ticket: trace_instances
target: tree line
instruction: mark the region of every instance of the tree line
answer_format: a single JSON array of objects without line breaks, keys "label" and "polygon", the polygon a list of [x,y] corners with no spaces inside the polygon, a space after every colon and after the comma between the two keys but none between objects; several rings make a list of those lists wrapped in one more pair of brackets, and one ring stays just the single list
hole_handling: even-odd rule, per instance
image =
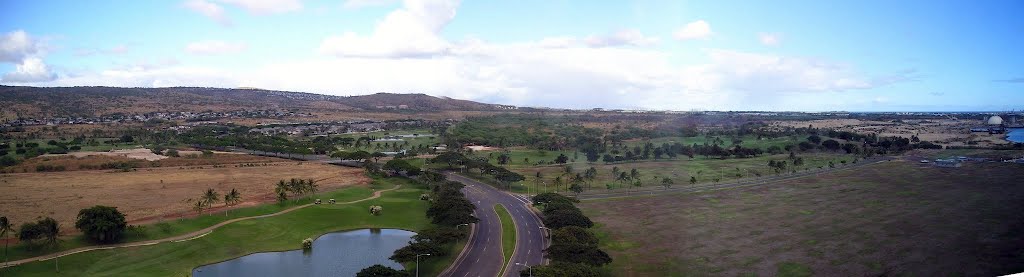
[{"label": "tree line", "polygon": [[579,201],[556,193],[545,193],[536,195],[532,199],[534,205],[543,206],[543,223],[550,231],[551,245],[544,250],[544,256],[552,261],[549,265],[533,266],[532,271],[528,269],[520,271],[520,276],[532,276],[548,277],[593,277],[600,276],[600,272],[596,269],[612,262],[612,258],[606,252],[599,248],[599,240],[589,229],[595,224],[574,205]]},{"label": "tree line", "polygon": [[[389,259],[399,263],[415,262],[417,254],[431,254],[425,258],[436,259],[452,254],[448,249],[451,244],[467,237],[469,228],[459,228],[480,221],[472,214],[476,207],[460,190],[465,186],[461,183],[447,180],[445,176],[435,172],[426,171],[416,179],[428,185],[430,192],[420,199],[429,201],[426,215],[434,225],[417,233],[409,244],[396,250]],[[409,272],[392,269],[381,265],[374,265],[359,272],[356,276],[408,276]]]}]

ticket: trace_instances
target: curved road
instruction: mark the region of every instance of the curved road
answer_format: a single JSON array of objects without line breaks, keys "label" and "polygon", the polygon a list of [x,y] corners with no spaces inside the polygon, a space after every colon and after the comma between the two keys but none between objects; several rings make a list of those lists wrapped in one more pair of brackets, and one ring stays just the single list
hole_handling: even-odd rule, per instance
[{"label": "curved road", "polygon": [[518,276],[518,272],[527,268],[516,263],[534,266],[544,262],[543,251],[547,243],[545,230],[541,229],[543,225],[539,217],[528,206],[529,201],[523,196],[508,194],[486,184],[452,173],[446,173],[449,180],[461,182],[467,186],[463,190],[469,200],[476,205],[476,216],[481,219],[475,226],[465,249],[456,260],[441,276],[464,277],[489,277],[498,275],[503,265],[500,222],[493,208],[494,204],[503,204],[513,218],[517,232],[516,247],[505,271],[504,276]]},{"label": "curved road", "polygon": [[[44,261],[69,255],[90,251],[143,246],[152,245],[165,242],[180,242],[195,239],[207,235],[216,229],[229,224],[241,221],[262,218],[277,216],[314,205],[310,203],[286,209],[275,213],[246,217],[232,219],[224,221],[203,229],[185,234],[160,239],[108,245],[102,245],[83,247],[68,250],[9,262],[8,263],[0,264],[0,268],[8,267],[36,261]],[[374,191],[373,195],[369,197],[357,200],[346,202],[340,202],[335,204],[351,204],[369,200],[379,198],[383,192],[400,189],[401,185],[397,185],[389,189]]]}]

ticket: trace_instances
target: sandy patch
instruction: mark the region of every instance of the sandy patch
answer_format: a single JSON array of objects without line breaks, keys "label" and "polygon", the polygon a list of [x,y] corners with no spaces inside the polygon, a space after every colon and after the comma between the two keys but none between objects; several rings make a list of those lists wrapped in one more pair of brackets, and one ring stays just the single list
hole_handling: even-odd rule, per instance
[{"label": "sandy patch", "polygon": [[[154,154],[149,148],[136,148],[134,149],[120,149],[107,152],[88,151],[74,152],[66,154],[47,154],[41,156],[48,157],[54,157],[71,156],[79,158],[92,155],[113,156],[120,156],[135,159],[154,161],[169,158],[166,156]],[[201,151],[179,151],[179,155],[194,154],[201,154]]]}]

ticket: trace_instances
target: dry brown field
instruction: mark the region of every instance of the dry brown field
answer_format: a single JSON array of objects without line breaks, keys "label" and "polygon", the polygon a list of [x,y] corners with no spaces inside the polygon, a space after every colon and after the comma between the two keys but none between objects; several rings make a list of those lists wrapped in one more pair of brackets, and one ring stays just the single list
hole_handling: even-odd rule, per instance
[{"label": "dry brown field", "polygon": [[939,168],[901,160],[763,186],[698,193],[582,202],[580,207],[597,223],[603,246],[615,259],[609,270],[615,276],[993,276],[1024,271],[1024,206],[1023,165],[1003,163],[969,163],[961,168]]},{"label": "dry brown field", "polygon": [[[127,215],[130,224],[136,224],[140,220],[187,214],[191,211],[191,205],[184,200],[198,197],[208,188],[214,188],[221,195],[233,188],[240,191],[244,202],[236,207],[250,206],[274,201],[273,192],[274,185],[278,180],[294,178],[317,179],[320,191],[334,190],[341,187],[368,184],[369,180],[360,169],[335,166],[310,162],[275,160],[253,166],[246,163],[236,164],[155,167],[151,168],[138,168],[127,172],[120,170],[89,170],[62,172],[40,172],[0,174],[0,211],[14,222],[26,222],[40,216],[50,216],[59,221],[65,230],[72,230],[78,210],[96,205],[114,206]],[[245,157],[249,155],[229,155]]]},{"label": "dry brown field", "polygon": [[141,153],[163,158],[151,161],[139,158],[131,158],[121,155],[111,155],[107,152],[102,152],[96,155],[85,155],[90,152],[75,152],[53,156],[45,155],[29,159],[17,165],[5,168],[2,172],[13,173],[20,173],[35,172],[40,165],[56,167],[61,165],[65,171],[88,170],[98,169],[105,164],[118,163],[128,163],[134,168],[171,167],[190,167],[208,165],[231,165],[246,163],[254,163],[258,164],[290,161],[285,159],[232,153],[216,153],[208,157],[201,156],[201,152],[183,150],[179,152],[181,157],[169,157],[153,155],[148,150],[142,149]]},{"label": "dry brown field", "polygon": [[856,119],[827,119],[825,120],[797,121],[782,121],[772,123],[777,126],[806,127],[810,124],[816,128],[823,128],[855,132],[863,134],[873,133],[882,136],[895,136],[909,138],[916,135],[923,140],[946,146],[961,146],[968,145],[987,146],[1010,143],[1005,138],[1006,134],[971,133],[969,129],[984,126],[981,119],[954,119],[932,120],[906,120],[902,122],[876,121],[864,121]]}]

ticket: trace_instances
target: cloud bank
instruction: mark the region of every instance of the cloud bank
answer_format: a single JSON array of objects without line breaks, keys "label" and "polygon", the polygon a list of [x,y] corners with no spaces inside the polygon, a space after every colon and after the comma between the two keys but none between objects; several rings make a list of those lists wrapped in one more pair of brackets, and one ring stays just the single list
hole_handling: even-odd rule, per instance
[{"label": "cloud bank", "polygon": [[[620,29],[586,37],[556,36],[527,41],[496,43],[474,38],[451,40],[441,35],[444,28],[456,18],[460,1],[405,0],[401,6],[384,16],[370,33],[359,33],[341,29],[308,48],[316,57],[271,63],[236,71],[169,62],[160,66],[127,66],[57,78],[35,53],[40,52],[24,34],[9,34],[1,45],[0,60],[19,64],[17,69],[4,77],[3,83],[26,83],[34,85],[180,86],[254,87],[344,95],[368,94],[377,92],[418,93],[524,106],[638,108],[683,110],[694,109],[726,109],[738,107],[770,107],[780,101],[775,95],[802,93],[807,95],[838,93],[867,89],[913,80],[913,71],[878,76],[868,75],[847,64],[830,60],[709,48],[686,54],[698,58],[680,63],[677,52],[651,47],[660,44],[659,37],[631,29]],[[221,4],[237,5],[256,14],[287,12],[302,8],[301,3],[278,7],[259,1],[223,1],[215,3],[192,0],[203,14],[216,18],[223,15]],[[201,55],[231,54],[247,50],[245,42],[210,40],[190,43],[183,48],[187,53]],[[698,20],[685,25],[668,35],[679,41],[707,39],[714,35],[709,22]]]}]

